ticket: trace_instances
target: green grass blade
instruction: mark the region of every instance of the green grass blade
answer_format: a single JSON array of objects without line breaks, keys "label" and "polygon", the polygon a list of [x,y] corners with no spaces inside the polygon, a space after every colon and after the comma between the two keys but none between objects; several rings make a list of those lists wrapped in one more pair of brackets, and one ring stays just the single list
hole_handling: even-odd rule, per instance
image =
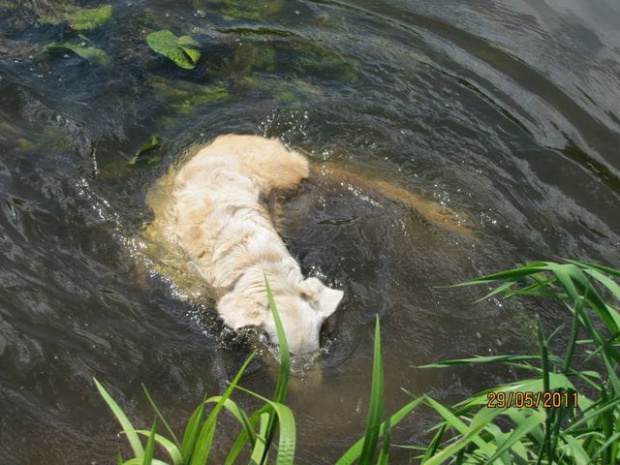
[{"label": "green grass blade", "polygon": [[269,424],[271,416],[271,411],[264,411],[260,416],[259,432],[257,436],[257,440],[252,448],[252,452],[250,460],[250,464],[262,464],[267,458],[266,437]]},{"label": "green grass blade", "polygon": [[498,363],[513,362],[517,362],[529,360],[535,360],[540,359],[540,355],[500,355],[496,356],[478,356],[470,358],[448,360],[435,363],[419,366],[416,368],[440,368],[468,364]]},{"label": "green grass blade", "polygon": [[620,278],[620,270],[619,270],[601,265],[584,262],[575,260],[571,260],[565,259],[566,262],[574,264],[581,268],[588,269],[592,269],[600,271]]},{"label": "green grass blade", "polygon": [[575,460],[575,465],[587,465],[592,463],[590,458],[587,452],[583,448],[581,444],[576,439],[569,435],[566,435],[562,437],[568,447],[568,451]]},{"label": "green grass blade", "polygon": [[267,277],[265,275],[265,282],[270,310],[275,323],[278,338],[278,342],[280,353],[280,369],[274,399],[275,402],[283,403],[285,401],[288,382],[288,377],[290,369],[290,354],[288,349],[288,345],[285,332],[282,325],[277,308]]},{"label": "green grass blade", "polygon": [[425,463],[433,456],[434,456],[439,448],[442,439],[448,428],[448,424],[444,422],[438,429],[438,430],[426,449],[424,456],[422,458],[421,463]]},{"label": "green grass blade", "polygon": [[482,297],[476,300],[475,303],[478,303],[485,300],[498,294],[505,293],[513,286],[517,283],[513,280],[509,280],[501,284],[494,289],[490,292]]},{"label": "green grass blade", "polygon": [[[272,401],[254,392],[241,387],[237,386],[238,389],[265,402],[271,406],[278,418],[280,432],[278,444],[278,453],[276,461],[276,465],[293,465],[296,446],[296,426],[294,416],[292,410],[284,404]],[[268,434],[269,430],[264,432]]]},{"label": "green grass blade", "polygon": [[[285,332],[282,325],[270,285],[266,275],[264,277],[270,310],[275,323],[280,354],[280,369],[273,400],[274,402],[283,404],[286,398],[288,383],[288,379],[290,368],[290,355]],[[276,429],[279,416],[270,413],[269,421],[267,427],[265,439],[265,454],[269,451],[270,445]],[[266,461],[266,456],[263,456],[260,463]]]},{"label": "green grass blade", "polygon": [[157,419],[155,418],[151,429],[149,433],[144,456],[143,455],[142,465],[152,465],[154,453],[155,440],[156,430],[156,425]]},{"label": "green grass blade", "polygon": [[[419,404],[423,402],[424,397],[419,397],[406,405],[399,410],[388,419],[381,424],[379,432],[379,436],[383,436],[392,427],[396,425],[410,414]],[[361,453],[365,438],[363,437],[350,447],[336,463],[336,465],[351,465],[358,459]]]},{"label": "green grass blade", "polygon": [[[256,435],[251,424],[249,419],[245,412],[239,407],[237,403],[230,399],[225,399],[223,405],[241,424],[243,429],[248,433],[250,441],[253,447],[256,440]],[[222,400],[222,396],[216,396],[206,400],[206,402],[211,403],[217,403]]]},{"label": "green grass blade", "polygon": [[217,422],[217,417],[222,409],[225,402],[230,396],[237,385],[241,377],[256,354],[252,353],[244,363],[221,397],[220,401],[216,405],[206,420],[201,430],[194,448],[191,454],[190,465],[205,465],[211,450]]},{"label": "green grass blade", "polygon": [[[605,443],[604,442],[596,452],[591,458],[591,463],[596,463],[597,457],[607,451],[610,447],[617,446],[620,441],[620,432],[617,432],[608,438]],[[617,454],[613,453],[610,455],[618,460]]]},{"label": "green grass blade", "polygon": [[143,383],[142,387],[146,397],[151,406],[162,423],[170,435],[176,446],[179,448],[181,447],[179,441],[174,432],[159,409],[154,402],[147,389]]},{"label": "green grass blade", "polygon": [[[134,458],[127,461],[122,464],[124,465],[142,465],[143,463],[143,458],[141,457],[139,458]],[[157,459],[152,459],[151,464],[152,465],[168,465],[167,463],[161,460]]]},{"label": "green grass blade", "polygon": [[195,443],[206,407],[204,400],[195,410],[189,420],[186,427],[182,443],[181,452],[185,462],[189,464],[189,459],[191,458],[191,454],[195,447]]},{"label": "green grass blade", "polygon": [[457,287],[474,285],[491,282],[510,280],[517,281],[533,274],[543,272],[548,270],[548,265],[544,262],[537,262],[524,266],[518,267],[512,270],[508,270],[477,278],[453,285],[452,287]]},{"label": "green grass blade", "polygon": [[506,440],[486,462],[488,464],[492,464],[503,454],[514,446],[518,442],[519,442],[534,429],[544,424],[546,416],[543,412],[537,411],[531,411],[531,413],[524,422],[520,423],[512,432]]},{"label": "green grass blade", "polygon": [[383,413],[384,377],[382,360],[380,326],[379,316],[377,314],[376,319],[373,364],[372,385],[371,389],[369,409],[367,427],[363,446],[359,461],[359,465],[370,465],[374,458],[378,440],[381,422],[381,417]]},{"label": "green grass blade", "polygon": [[[184,462],[183,457],[181,452],[175,443],[167,438],[159,434],[155,433],[154,441],[161,446],[165,450],[172,460],[174,465],[182,465]],[[150,437],[152,431],[146,430],[136,430],[135,432],[144,436]]]},{"label": "green grass blade", "polygon": [[[234,464],[239,455],[250,438],[248,432],[244,429],[242,429],[231,449],[224,465],[230,465]],[[250,450],[252,451],[257,447],[256,443],[260,440],[264,445],[264,437],[259,437],[255,431],[256,426],[261,420],[262,415],[266,413],[269,414],[272,410],[269,405],[265,405],[250,416],[249,419],[250,426],[252,430],[255,441],[251,443]]]},{"label": "green grass blade", "polygon": [[469,426],[445,407],[431,398],[427,397],[427,403],[445,419],[449,426],[457,430],[462,436],[458,441],[432,457],[424,464],[433,465],[441,463],[453,455],[457,453],[471,442],[474,442],[480,451],[487,456],[493,455],[494,449],[481,438],[478,436],[478,432],[489,423],[498,415],[502,413],[502,409],[483,409],[478,412],[476,420]]},{"label": "green grass blade", "polygon": [[[123,411],[111,396],[99,382],[96,378],[93,378],[98,391],[114,414],[124,431],[131,431],[135,429],[130,421]],[[137,434],[133,433],[127,433],[127,437],[135,457],[140,458],[144,456],[144,449]]]},{"label": "green grass blade", "polygon": [[597,280],[607,288],[617,300],[620,300],[620,286],[612,279],[595,269],[585,269],[584,272],[592,277]]},{"label": "green grass blade", "polygon": [[389,456],[389,452],[391,440],[391,435],[388,426],[388,431],[383,440],[383,442],[376,464],[379,465],[388,465]]}]

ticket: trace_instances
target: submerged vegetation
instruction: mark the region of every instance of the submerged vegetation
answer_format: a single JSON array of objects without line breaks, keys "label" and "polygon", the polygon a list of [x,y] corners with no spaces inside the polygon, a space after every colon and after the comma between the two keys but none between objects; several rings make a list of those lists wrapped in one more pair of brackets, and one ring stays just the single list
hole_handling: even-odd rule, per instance
[{"label": "submerged vegetation", "polygon": [[68,24],[70,28],[76,31],[81,31],[94,29],[102,25],[110,19],[112,15],[112,5],[106,5],[94,8],[81,8],[65,3],[62,7],[56,10],[52,14],[40,16],[40,22],[43,24],[50,24],[57,25],[64,22]]},{"label": "submerged vegetation", "polygon": [[[0,0],[0,16],[6,29],[6,42],[0,45],[0,56],[11,60],[24,76],[32,76],[59,87],[84,85],[78,74],[87,73],[96,81],[91,85],[102,93],[114,94],[120,80],[135,83],[132,90],[141,101],[155,103],[146,121],[135,120],[137,126],[149,126],[151,131],[167,136],[186,126],[187,120],[205,110],[203,105],[241,97],[252,97],[268,105],[290,107],[329,98],[320,84],[328,80],[331,86],[348,86],[359,78],[361,65],[357,59],[327,48],[322,40],[294,32],[280,25],[279,18],[291,15],[290,6],[281,0],[246,2],[235,0],[218,0],[194,2],[194,16],[184,17],[174,11],[163,12],[155,6],[136,8],[102,2],[87,5],[73,0],[64,0],[53,7],[44,2],[22,5],[18,13],[13,3]],[[306,18],[311,25],[326,21],[324,13],[317,12]],[[134,147],[128,147],[123,157],[129,159],[134,155]],[[76,100],[87,92],[75,92]],[[34,26],[38,34],[31,33]]]},{"label": "submerged vegetation", "polygon": [[[570,326],[557,328],[550,333],[536,320],[539,354],[490,356],[447,361],[423,367],[429,369],[465,364],[502,363],[518,369],[524,376],[519,381],[491,388],[448,408],[427,395],[412,396],[412,401],[382,422],[384,392],[379,319],[375,329],[373,372],[366,433],[335,462],[339,465],[354,464],[388,464],[391,447],[411,449],[416,461],[429,465],[445,463],[462,464],[611,464],[620,462],[620,382],[618,378],[620,335],[620,287],[615,279],[620,277],[620,270],[574,261],[564,263],[539,262],[473,280],[459,285],[498,283],[497,287],[486,297],[501,294],[510,297],[544,297],[559,301],[570,317]],[[134,457],[126,461],[118,455],[118,464],[205,464],[212,450],[218,415],[225,410],[238,420],[241,430],[224,463],[233,464],[242,456],[251,464],[268,464],[269,454],[276,455],[276,464],[293,464],[295,459],[296,429],[293,412],[285,405],[290,362],[286,340],[268,283],[269,304],[276,323],[280,345],[280,371],[273,398],[267,399],[242,387],[239,383],[254,354],[248,358],[222,395],[205,399],[189,418],[182,440],[178,438],[145,389],[145,393],[155,412],[156,420],[150,429],[136,429],[100,383],[95,381],[101,394],[119,421],[129,441]],[[393,428],[422,405],[432,409],[441,419],[426,432],[428,441],[422,444],[394,444]],[[251,414],[246,413],[231,396],[239,391],[259,399],[264,404]],[[559,338],[566,337],[563,350],[555,351]],[[160,445],[162,458],[155,458],[155,445]],[[206,417],[207,404],[214,406]],[[145,446],[140,437],[146,438]]]}]

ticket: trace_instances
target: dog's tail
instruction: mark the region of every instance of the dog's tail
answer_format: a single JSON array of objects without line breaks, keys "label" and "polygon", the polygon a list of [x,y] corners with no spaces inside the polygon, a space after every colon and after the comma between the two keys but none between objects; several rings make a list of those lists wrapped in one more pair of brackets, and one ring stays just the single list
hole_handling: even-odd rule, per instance
[{"label": "dog's tail", "polygon": [[296,188],[301,181],[309,176],[309,162],[301,153],[287,149],[278,139],[267,139],[259,136],[247,135],[231,135],[218,136],[208,148],[219,155],[235,156],[241,163],[241,167],[251,178],[257,182],[265,195],[269,195],[272,190],[287,190]]}]

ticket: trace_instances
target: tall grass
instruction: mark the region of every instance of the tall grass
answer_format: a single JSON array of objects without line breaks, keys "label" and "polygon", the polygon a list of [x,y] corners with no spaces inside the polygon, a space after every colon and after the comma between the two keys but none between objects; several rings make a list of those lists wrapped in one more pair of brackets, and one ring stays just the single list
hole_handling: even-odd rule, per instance
[{"label": "tall grass", "polygon": [[[423,368],[439,368],[467,364],[504,363],[531,374],[520,381],[495,387],[449,407],[425,395],[413,397],[412,401],[383,421],[383,372],[379,319],[376,323],[372,383],[366,433],[334,462],[338,465],[359,464],[388,464],[391,447],[407,448],[418,452],[415,461],[429,465],[445,463],[458,464],[620,464],[620,382],[618,378],[620,323],[620,287],[614,279],[620,277],[620,270],[574,261],[565,263],[538,262],[460,284],[469,285],[494,283],[498,286],[486,297],[502,293],[507,296],[542,296],[558,300],[570,316],[570,326],[546,334],[538,317],[536,323],[540,351],[536,354],[493,356],[444,361]],[[239,385],[242,376],[255,354],[249,357],[222,395],[205,399],[190,417],[181,441],[175,434],[145,389],[146,397],[154,409],[156,420],[150,429],[136,429],[118,405],[96,379],[98,389],[120,423],[131,447],[133,457],[125,460],[119,454],[117,464],[145,464],[204,465],[211,455],[218,415],[225,410],[239,421],[240,432],[223,463],[232,464],[247,456],[252,465],[274,463],[269,454],[275,455],[275,464],[291,464],[295,463],[296,431],[294,415],[285,404],[290,362],[286,339],[269,285],[266,280],[269,305],[277,327],[281,366],[274,394],[269,400]],[[423,404],[435,411],[441,420],[429,430],[429,440],[422,445],[392,444],[392,428]],[[263,404],[253,413],[247,414],[231,397],[239,390],[260,399]],[[568,332],[566,347],[559,353],[552,352],[553,342],[564,329]],[[551,409],[544,406],[547,398],[551,399]],[[488,406],[490,398],[495,401],[495,409]]]},{"label": "tall grass", "polygon": [[[499,284],[487,297],[501,293],[508,296],[538,296],[549,297],[559,301],[570,317],[570,328],[559,327],[547,336],[538,317],[536,323],[540,352],[532,355],[509,355],[453,360],[426,366],[430,368],[465,364],[504,363],[530,373],[530,377],[485,391],[448,409],[427,396],[426,401],[444,419],[434,427],[435,432],[430,444],[423,447],[422,462],[428,465],[443,463],[560,464],[620,464],[620,383],[618,379],[620,316],[617,305],[620,300],[620,288],[613,278],[620,277],[620,271],[611,268],[575,261],[565,263],[539,262],[466,282],[460,285],[494,283]],[[565,328],[569,333],[564,351],[553,353],[550,344]],[[510,400],[511,404],[500,408],[487,408],[489,399]],[[550,408],[543,406],[546,399],[551,399]],[[583,360],[576,361],[577,351]]]}]

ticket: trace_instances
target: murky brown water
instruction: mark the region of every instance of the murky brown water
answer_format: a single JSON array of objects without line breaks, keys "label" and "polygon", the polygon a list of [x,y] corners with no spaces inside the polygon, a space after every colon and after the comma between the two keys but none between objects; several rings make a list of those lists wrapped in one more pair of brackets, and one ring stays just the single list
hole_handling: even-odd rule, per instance
[{"label": "murky brown water", "polygon": [[[93,387],[92,376],[101,379],[139,425],[151,424],[152,415],[139,386],[144,383],[178,429],[205,393],[221,393],[251,348],[227,336],[209,313],[210,302],[201,305],[181,299],[187,290],[153,270],[145,272],[133,239],[152,217],[146,205],[146,192],[190,147],[229,131],[273,136],[309,153],[315,167],[327,163],[382,181],[466,215],[477,239],[463,236],[353,180],[342,185],[315,177],[285,207],[283,223],[287,245],[306,271],[346,290],[343,306],[324,328],[326,354],[306,376],[292,381],[290,401],[299,425],[298,463],[332,463],[363,431],[370,380],[375,313],[382,317],[388,412],[407,401],[400,387],[448,402],[512,377],[510,372],[493,366],[439,371],[421,370],[414,366],[448,358],[523,350],[532,345],[530,312],[498,300],[474,305],[482,290],[437,287],[534,259],[572,257],[615,266],[620,265],[620,5],[613,0],[477,1],[442,3],[417,1],[345,2],[113,1],[111,19],[80,34],[58,19],[62,3],[0,0],[0,461],[8,463],[113,463],[120,429]],[[190,35],[200,44],[201,58],[193,70],[183,70],[150,50],[144,36],[159,28]],[[273,390],[274,366],[267,355],[253,364],[242,384],[267,395]],[[430,419],[424,413],[412,416],[399,430],[397,442],[414,442]],[[131,167],[128,161],[153,133],[162,137],[163,147],[143,157],[154,162]],[[232,422],[223,424],[220,454],[234,433]],[[67,47],[99,49],[88,61]],[[395,450],[394,463],[408,463],[411,453]],[[546,312],[545,324],[556,327],[561,316]]]}]

